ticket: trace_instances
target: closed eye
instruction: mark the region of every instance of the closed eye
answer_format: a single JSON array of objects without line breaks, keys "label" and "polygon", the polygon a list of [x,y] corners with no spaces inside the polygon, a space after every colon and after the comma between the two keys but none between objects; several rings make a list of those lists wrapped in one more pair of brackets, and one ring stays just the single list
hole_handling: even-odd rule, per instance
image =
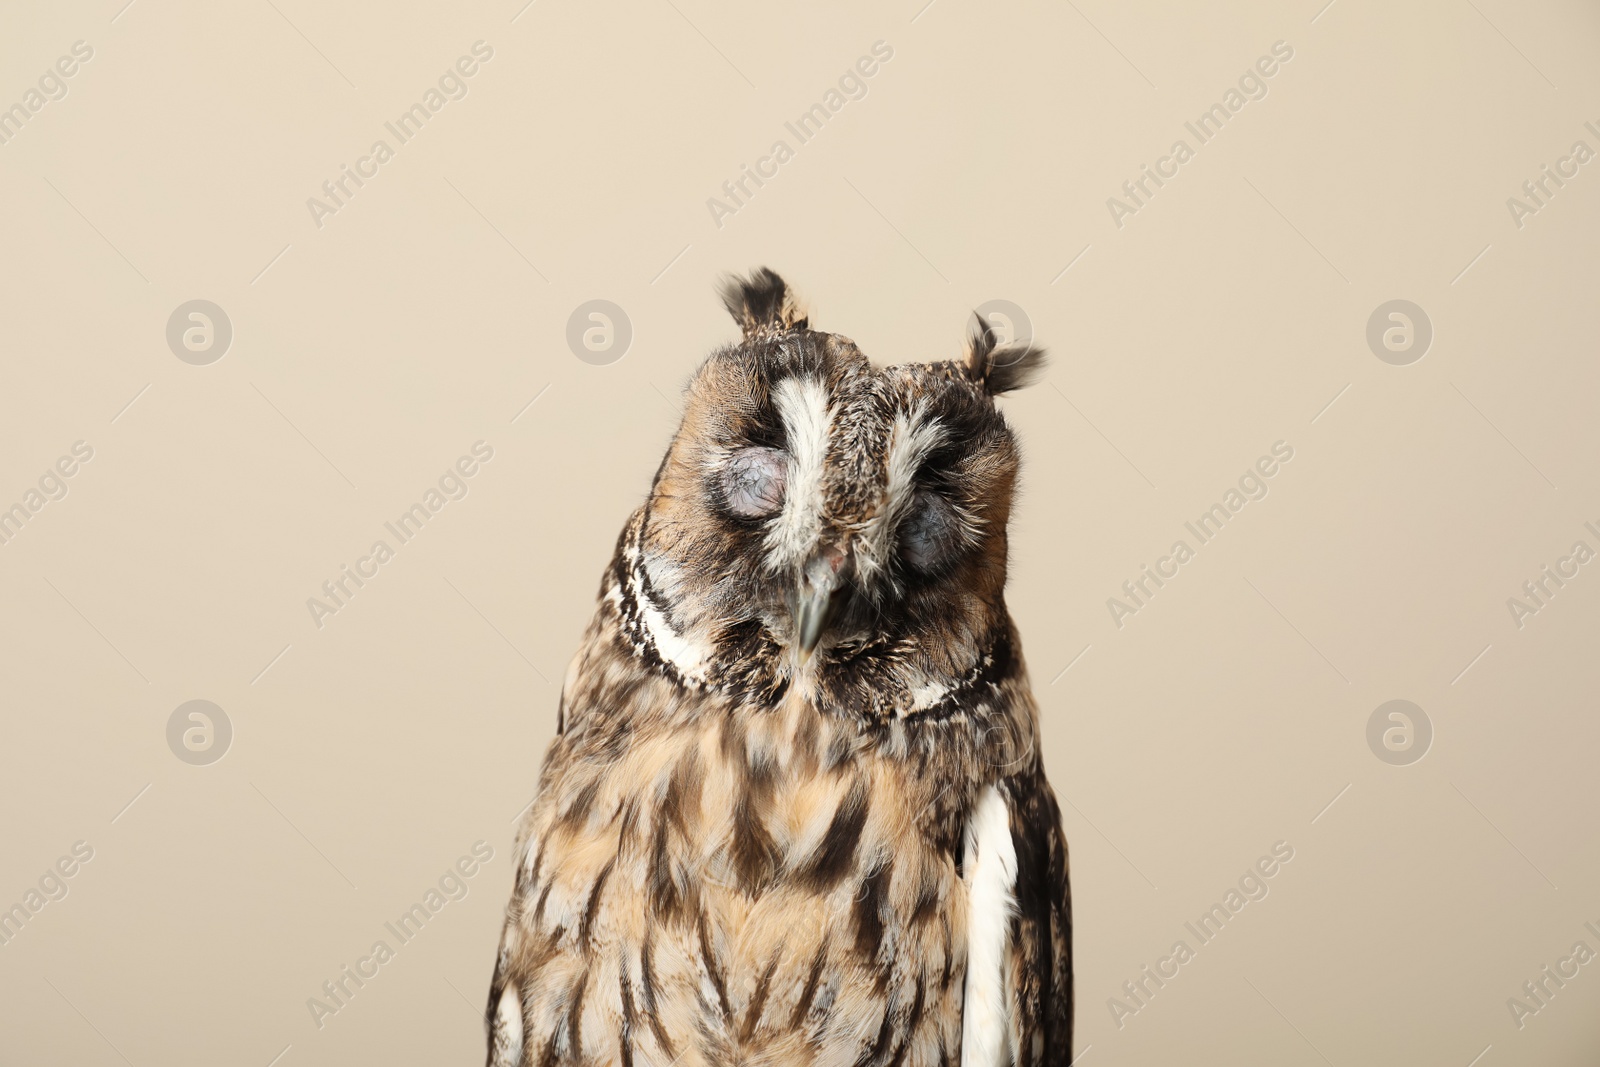
[{"label": "closed eye", "polygon": [[940,494],[928,489],[918,489],[914,497],[910,514],[901,526],[899,534],[899,548],[902,559],[915,570],[929,572],[937,569],[953,557],[960,548],[961,540],[960,520],[953,506]]},{"label": "closed eye", "polygon": [[762,519],[776,514],[783,506],[787,474],[787,455],[779,449],[761,446],[752,446],[737,450],[728,458],[721,475],[723,494],[728,510],[739,518]]}]

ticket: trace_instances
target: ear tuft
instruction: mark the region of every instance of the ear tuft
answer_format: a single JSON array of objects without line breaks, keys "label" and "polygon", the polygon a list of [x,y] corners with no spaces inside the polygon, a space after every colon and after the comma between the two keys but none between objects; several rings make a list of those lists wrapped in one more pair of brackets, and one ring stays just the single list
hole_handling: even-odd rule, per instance
[{"label": "ear tuft", "polygon": [[997,395],[1030,385],[1042,374],[1046,363],[1046,350],[1027,343],[998,344],[998,336],[992,326],[976,311],[968,341],[967,375],[990,395]]},{"label": "ear tuft", "polygon": [[747,341],[759,333],[807,328],[808,320],[799,309],[789,288],[780,276],[768,268],[762,267],[752,272],[748,279],[735,276],[727,277],[720,288],[722,300],[729,313],[740,326]]}]

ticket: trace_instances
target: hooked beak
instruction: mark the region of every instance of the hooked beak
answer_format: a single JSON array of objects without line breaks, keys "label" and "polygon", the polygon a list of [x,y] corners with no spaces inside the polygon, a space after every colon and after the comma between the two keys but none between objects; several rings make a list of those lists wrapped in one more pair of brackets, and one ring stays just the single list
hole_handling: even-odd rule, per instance
[{"label": "hooked beak", "polygon": [[808,661],[829,625],[836,619],[849,595],[844,573],[848,558],[846,551],[840,547],[827,549],[818,554],[805,568],[793,596],[793,613],[795,646],[801,665]]}]

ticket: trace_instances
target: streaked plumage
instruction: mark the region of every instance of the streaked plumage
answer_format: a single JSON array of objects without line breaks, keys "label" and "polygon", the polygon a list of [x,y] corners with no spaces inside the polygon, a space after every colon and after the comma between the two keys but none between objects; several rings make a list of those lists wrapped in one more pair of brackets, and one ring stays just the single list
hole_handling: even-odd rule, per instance
[{"label": "streaked plumage", "polygon": [[1067,1065],[1071,1059],[1072,983],[1066,843],[1037,752],[1037,713],[1003,592],[1017,446],[992,397],[1027,383],[1043,364],[1040,350],[1001,345],[979,324],[965,360],[875,368],[846,337],[811,331],[779,277],[763,270],[724,293],[745,338],[707,358],[686,389],[684,417],[645,503],[628,521],[601,586],[599,609],[564,680],[560,725],[519,838],[518,867],[489,1000],[491,1067],[518,1065]]}]

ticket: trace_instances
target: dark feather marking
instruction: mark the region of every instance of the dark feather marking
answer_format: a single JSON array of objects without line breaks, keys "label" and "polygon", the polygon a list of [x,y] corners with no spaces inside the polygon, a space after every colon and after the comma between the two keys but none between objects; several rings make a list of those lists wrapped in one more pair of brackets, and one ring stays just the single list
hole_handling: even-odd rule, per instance
[{"label": "dark feather marking", "polygon": [[881,1025],[872,1047],[861,1054],[856,1061],[855,1067],[865,1067],[877,1063],[881,1063],[893,1033],[894,1013],[893,1009],[885,1009]]},{"label": "dark feather marking", "polygon": [[488,999],[488,1006],[484,1014],[485,1030],[486,1038],[489,1044],[490,1055],[492,1058],[495,1026],[498,1016],[499,1003],[506,984],[506,977],[503,966],[498,963],[490,987]]},{"label": "dark feather marking", "polygon": [[626,846],[637,828],[640,803],[637,795],[629,798],[623,807],[619,822],[619,847]]},{"label": "dark feather marking", "polygon": [[791,1028],[798,1028],[806,1017],[815,996],[827,958],[826,943],[818,946],[801,993],[791,1014],[790,1024]]},{"label": "dark feather marking", "polygon": [[676,1054],[659,1016],[655,992],[655,982],[652,960],[652,935],[647,929],[641,951],[641,994],[647,1022],[658,1043],[667,1056],[676,1058]]},{"label": "dark feather marking", "polygon": [[[1041,1067],[1060,1067],[1071,1061],[1073,1023],[1070,914],[1070,898],[1062,846],[1059,809],[1039,766],[1002,782],[1012,814],[1010,822],[1017,859],[1016,897],[1018,910],[1012,925],[1014,950],[1021,965],[1021,987],[1017,991],[1019,1014],[1031,1023],[1024,1034],[1039,1033],[1045,1052]],[[1033,1060],[1031,1039],[1023,1041],[1024,1067],[1031,1067]]]},{"label": "dark feather marking", "polygon": [[675,766],[663,795],[660,811],[664,821],[681,832],[686,832],[688,828],[688,814],[686,808],[691,791],[697,791],[703,783],[703,769],[695,755],[685,757]]},{"label": "dark feather marking", "polygon": [[541,925],[547,899],[554,884],[553,878],[551,882],[546,883],[538,898],[535,910],[533,916],[533,922],[535,926]]},{"label": "dark feather marking", "polygon": [[866,782],[858,777],[836,810],[827,830],[803,873],[803,882],[813,889],[826,890],[838,882],[850,868],[868,813],[868,792]]},{"label": "dark feather marking", "polygon": [[934,918],[940,898],[940,885],[931,872],[925,870],[918,885],[918,890],[907,925],[920,926]]},{"label": "dark feather marking", "polygon": [[687,756],[675,766],[667,782],[655,822],[650,858],[647,887],[652,908],[657,917],[664,921],[683,920],[687,912],[687,893],[673,877],[672,852],[669,843],[669,832],[675,828],[680,835],[688,832],[688,817],[685,809],[688,793],[700,785],[702,773],[698,760]]},{"label": "dark feather marking", "polygon": [[[854,899],[855,951],[865,959],[874,960],[883,941],[884,927],[882,911],[887,895],[893,864],[891,859],[866,875],[862,882],[862,889]],[[880,988],[888,981],[888,968],[881,968],[878,977]]]},{"label": "dark feather marking", "polygon": [[566,1023],[564,1019],[553,1028],[541,1051],[539,1062],[539,1067],[555,1067],[559,1063],[557,1050],[558,1044],[565,1032]]},{"label": "dark feather marking", "polygon": [[767,966],[758,981],[752,995],[740,1033],[740,1042],[749,1042],[759,1022],[770,991],[770,986],[780,959],[780,953],[774,953]]},{"label": "dark feather marking", "polygon": [[668,920],[678,917],[682,906],[682,896],[672,876],[671,859],[667,844],[666,828],[658,822],[652,843],[649,872],[648,891],[652,910],[659,919]]},{"label": "dark feather marking", "polygon": [[781,864],[781,851],[759,815],[756,802],[749,789],[743,789],[736,801],[732,815],[731,857],[736,875],[742,887],[756,896],[776,878]]},{"label": "dark feather marking", "polygon": [[589,977],[587,970],[578,980],[569,998],[567,1017],[567,1028],[569,1036],[569,1048],[572,1052],[574,1061],[581,1061],[582,1053],[581,1030],[581,1013]]},{"label": "dark feather marking", "polygon": [[581,918],[578,933],[579,941],[587,943],[599,908],[603,891],[607,881],[613,870],[616,861],[614,856],[599,872],[592,887]]},{"label": "dark feather marking", "polygon": [[731,1024],[733,1016],[724,975],[713,951],[705,912],[701,911],[698,916],[697,931],[704,968],[718,996],[719,1005],[724,1022]]},{"label": "dark feather marking", "polygon": [[952,943],[949,917],[945,914],[942,925],[944,958],[940,987],[942,992],[948,991],[953,977],[953,960]]},{"label": "dark feather marking", "polygon": [[900,1028],[900,1037],[895,1053],[889,1060],[888,1067],[900,1067],[916,1034],[925,1006],[925,976],[919,974],[913,1004],[904,1022]]},{"label": "dark feather marking", "polygon": [[618,1038],[621,1067],[632,1067],[633,1061],[632,1036],[636,1024],[631,985],[628,974],[628,963],[626,946],[619,946],[619,993],[622,1019]]},{"label": "dark feather marking", "polygon": [[528,885],[529,889],[538,884],[545,855],[545,840],[541,839],[538,843],[533,864],[528,874]]},{"label": "dark feather marking", "polygon": [[828,744],[823,763],[823,770],[830,771],[842,765],[848,760],[852,750],[851,740],[845,731],[836,731]]},{"label": "dark feather marking", "polygon": [[784,651],[759,620],[746,620],[727,627],[712,639],[715,646],[714,657],[719,665],[713,672],[712,679],[736,706],[774,707],[781,703],[791,679],[778,673]]},{"label": "dark feather marking", "polygon": [[587,818],[600,789],[600,781],[597,777],[579,789],[566,809],[560,816],[560,825],[567,827],[575,827]]}]

